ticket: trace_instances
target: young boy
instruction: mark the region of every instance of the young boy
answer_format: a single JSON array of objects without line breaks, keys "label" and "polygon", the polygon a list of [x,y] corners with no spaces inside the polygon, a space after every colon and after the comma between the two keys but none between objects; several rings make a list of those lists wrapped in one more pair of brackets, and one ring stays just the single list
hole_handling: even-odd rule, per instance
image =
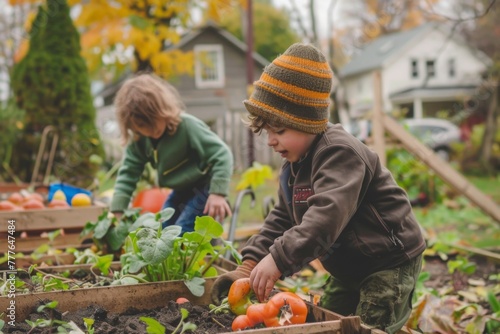
[{"label": "young boy", "polygon": [[331,276],[320,302],[321,306],[343,315],[359,315],[365,324],[393,333],[402,327],[410,315],[412,294],[421,268],[421,255],[426,245],[406,194],[396,183],[388,170],[381,165],[378,155],[339,126],[328,123],[328,110],[332,78],[332,73],[324,56],[314,47],[302,44],[294,44],[272,62],[254,85],[255,89],[250,98],[244,102],[249,113],[250,127],[256,133],[267,131],[268,145],[285,159],[281,171],[278,203],[268,215],[260,232],[250,238],[242,250],[243,262],[236,270],[220,276],[213,285],[212,298],[217,304],[233,281],[241,277],[250,277],[252,288],[261,302],[267,298],[277,280],[293,274],[318,257]]},{"label": "young boy", "polygon": [[233,157],[229,148],[205,123],[193,116],[183,112],[184,106],[176,89],[153,74],[142,74],[126,81],[118,92],[115,99],[116,113],[123,141],[127,145],[122,165],[119,170],[115,185],[114,195],[109,210],[119,217],[127,207],[145,166],[149,162],[157,170],[159,186],[173,189],[162,208],[171,207],[175,209],[174,216],[163,225],[178,225],[182,227],[182,233],[194,230],[194,223],[196,216],[209,215],[217,219],[223,219],[232,213],[226,199],[233,167]]}]

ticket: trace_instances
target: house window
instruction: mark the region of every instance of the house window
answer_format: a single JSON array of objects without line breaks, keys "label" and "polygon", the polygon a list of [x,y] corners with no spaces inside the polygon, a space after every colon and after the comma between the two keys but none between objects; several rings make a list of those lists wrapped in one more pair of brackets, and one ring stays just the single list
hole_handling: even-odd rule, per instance
[{"label": "house window", "polygon": [[197,88],[219,88],[224,86],[224,68],[223,49],[221,45],[197,45],[194,47],[195,57],[195,80]]},{"label": "house window", "polygon": [[418,78],[419,73],[418,72],[418,60],[414,59],[412,60],[411,61],[411,77],[414,78]]},{"label": "house window", "polygon": [[448,73],[449,77],[455,77],[456,73],[456,62],[454,58],[450,58],[448,61]]},{"label": "house window", "polygon": [[426,63],[426,73],[428,78],[432,78],[436,76],[435,67],[435,61],[433,60],[427,60]]}]

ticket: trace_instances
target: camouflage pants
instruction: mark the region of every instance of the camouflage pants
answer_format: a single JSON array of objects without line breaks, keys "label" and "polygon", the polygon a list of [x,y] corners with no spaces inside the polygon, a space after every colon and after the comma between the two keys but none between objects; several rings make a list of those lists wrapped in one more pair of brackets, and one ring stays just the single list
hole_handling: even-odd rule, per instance
[{"label": "camouflage pants", "polygon": [[351,280],[344,282],[332,276],[327,283],[320,301],[320,306],[345,316],[352,315],[358,315],[364,324],[383,330],[390,334],[395,333],[404,326],[411,313],[413,292],[421,269],[422,261],[422,256],[418,256],[399,267],[374,273],[360,281]]}]

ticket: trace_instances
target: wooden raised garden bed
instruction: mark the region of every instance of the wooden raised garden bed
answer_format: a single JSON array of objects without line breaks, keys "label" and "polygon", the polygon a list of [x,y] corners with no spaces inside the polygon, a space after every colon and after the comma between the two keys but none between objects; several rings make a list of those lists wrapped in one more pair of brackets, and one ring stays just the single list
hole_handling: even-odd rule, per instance
[{"label": "wooden raised garden bed", "polygon": [[[136,312],[138,318],[156,308],[163,307],[180,297],[186,297],[192,305],[210,305],[210,291],[215,278],[205,280],[205,294],[200,297],[193,296],[182,281],[174,281],[107,287],[101,287],[68,291],[38,293],[23,295],[17,295],[15,299],[15,320],[17,324],[22,323],[33,312],[33,308],[42,302],[58,301],[57,311],[70,317],[72,313],[83,309],[92,310],[102,309],[109,313],[118,314]],[[344,317],[307,302],[309,313],[308,320],[305,324],[282,327],[255,329],[242,332],[271,334],[278,333],[335,333],[339,334],[356,333],[369,334],[367,333],[379,334],[384,332],[371,329],[361,324],[358,317]],[[5,297],[0,297],[0,310],[7,310],[12,299]],[[230,332],[229,328],[222,327],[218,333]],[[206,321],[210,321],[211,316],[207,316]],[[9,324],[6,328],[8,333]]]},{"label": "wooden raised garden bed", "polygon": [[[205,293],[200,297],[193,296],[183,281],[173,281],[115,286],[95,287],[53,292],[39,292],[27,294],[17,294],[15,300],[15,318],[17,323],[21,323],[33,316],[34,310],[38,305],[52,301],[58,301],[57,312],[70,314],[68,319],[76,319],[71,314],[78,314],[77,319],[81,315],[81,311],[98,313],[104,310],[108,313],[117,315],[134,313],[135,318],[156,312],[163,307],[161,313],[175,305],[174,301],[181,297],[187,298],[191,305],[206,307],[211,303],[210,294],[215,278],[207,278],[205,284]],[[243,332],[268,334],[283,333],[293,334],[312,333],[327,333],[346,334],[350,333],[369,334],[383,334],[383,331],[374,330],[362,324],[359,317],[344,317],[306,301],[309,313],[307,323],[300,325],[295,325],[277,328],[263,328],[247,330]],[[79,269],[90,270],[91,265],[69,265],[40,268],[47,274],[55,274],[63,272],[74,272]],[[235,263],[221,258],[214,265],[220,274],[235,269]],[[6,296],[0,298],[0,310],[7,310],[12,300]],[[219,332],[207,331],[207,333],[223,333],[230,332],[230,323],[223,324],[229,327],[220,327]],[[220,323],[210,315],[204,314],[208,321],[212,321],[222,326],[222,322]],[[112,269],[119,270],[120,262],[113,262]]]},{"label": "wooden raised garden bed", "polygon": [[[9,221],[15,221],[15,252],[31,252],[41,245],[50,241],[47,237],[41,236],[45,232],[49,232],[64,228],[64,235],[60,235],[51,242],[51,246],[58,248],[79,247],[84,239],[79,236],[85,224],[89,221],[95,221],[106,207],[94,205],[87,207],[56,208],[35,210],[11,211],[4,211],[0,212],[0,233],[5,235],[8,230]],[[0,249],[0,254],[4,253],[7,249]],[[21,238],[23,231],[25,236]],[[2,235],[2,238],[6,237]]]}]

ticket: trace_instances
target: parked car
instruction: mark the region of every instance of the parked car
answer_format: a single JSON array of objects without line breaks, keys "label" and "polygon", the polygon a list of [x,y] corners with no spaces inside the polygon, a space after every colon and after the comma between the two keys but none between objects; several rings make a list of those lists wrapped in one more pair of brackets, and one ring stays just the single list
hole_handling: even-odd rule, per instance
[{"label": "parked car", "polygon": [[459,127],[447,120],[434,118],[421,118],[417,119],[406,119],[401,122],[405,128],[421,141],[429,147],[434,150],[436,154],[446,161],[449,160],[453,144],[461,142],[461,132]]}]

